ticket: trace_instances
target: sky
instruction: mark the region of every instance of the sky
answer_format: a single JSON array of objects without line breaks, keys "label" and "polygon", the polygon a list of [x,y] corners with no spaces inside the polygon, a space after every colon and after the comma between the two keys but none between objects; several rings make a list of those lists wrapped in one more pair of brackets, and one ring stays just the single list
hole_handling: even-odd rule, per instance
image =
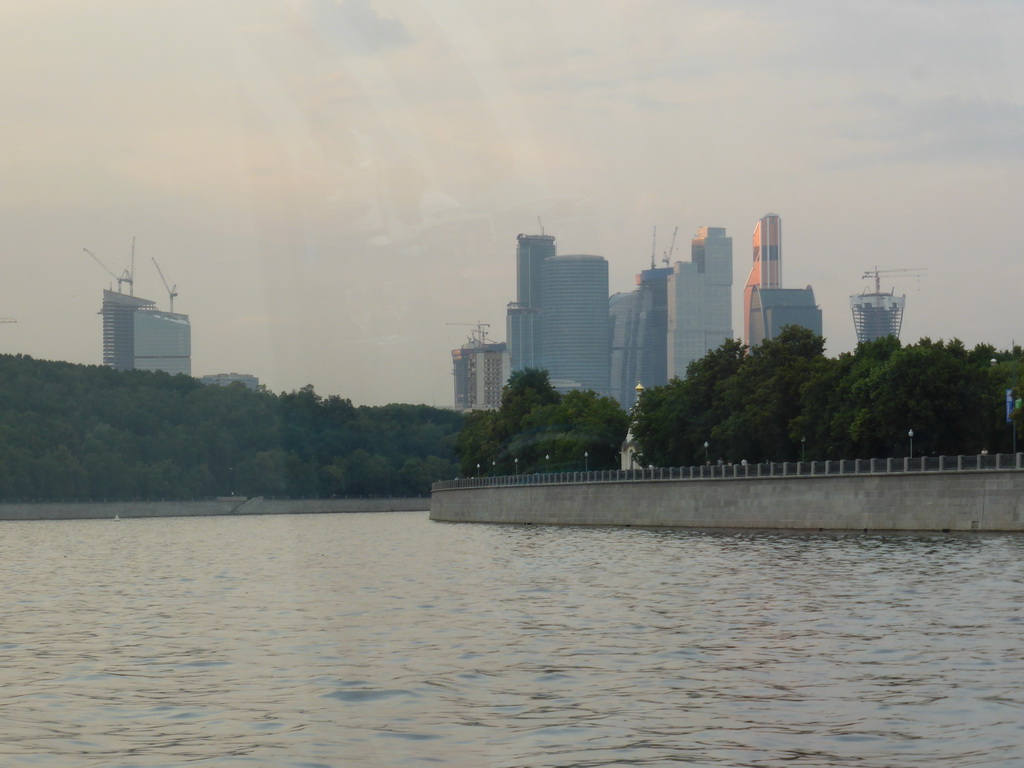
[{"label": "sky", "polygon": [[678,226],[672,260],[689,259],[689,241],[700,226],[723,226],[734,240],[734,336],[741,336],[742,298],[756,219],[771,211],[782,216],[784,287],[813,286],[823,317],[827,354],[836,355],[856,346],[848,297],[871,286],[867,270],[921,270],[925,275],[883,274],[882,287],[907,295],[902,340],[953,339],[1005,348],[1024,342],[1020,318],[1024,172],[1024,5],[1017,0],[862,0],[853,4],[814,0],[427,0],[37,0],[0,4],[0,262],[4,271],[0,308],[0,352],[100,365],[102,291],[135,260],[135,293],[167,308],[168,292],[153,262],[177,291],[174,308],[192,318],[192,373],[250,372],[275,393],[306,386],[368,406],[396,402],[452,406],[451,356],[477,323],[490,323],[490,340],[505,340],[505,307],[515,296],[515,238],[518,233],[555,235],[560,253],[595,253],[609,260],[610,292],[633,290],[635,274],[666,257]]}]

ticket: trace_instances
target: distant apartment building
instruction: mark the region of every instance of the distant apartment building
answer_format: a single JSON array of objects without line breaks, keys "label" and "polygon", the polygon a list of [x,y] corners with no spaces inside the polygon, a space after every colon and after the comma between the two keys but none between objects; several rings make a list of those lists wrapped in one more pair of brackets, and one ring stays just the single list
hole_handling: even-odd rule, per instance
[{"label": "distant apartment building", "polygon": [[667,369],[669,377],[683,378],[690,363],[703,357],[710,351],[720,346],[733,335],[732,318],[733,257],[732,240],[721,227],[701,227],[691,241],[691,260],[687,262],[676,262],[667,280],[668,298],[667,327]]},{"label": "distant apartment building", "polygon": [[259,381],[258,377],[248,374],[244,374],[231,372],[227,373],[211,374],[200,377],[201,383],[212,386],[227,386],[237,383],[242,385],[251,390],[257,390],[259,387]]},{"label": "distant apartment building", "polygon": [[103,365],[120,370],[144,370],[191,375],[191,335],[188,315],[158,310],[155,302],[110,290],[104,290],[101,314],[103,318]]},{"label": "distant apartment building", "polygon": [[470,340],[460,348],[452,350],[452,356],[454,380],[454,407],[456,411],[493,410],[500,408],[502,391],[511,374],[511,366],[510,355],[505,342],[490,343],[481,336]]},{"label": "distant apartment building", "polygon": [[752,348],[776,336],[785,325],[797,325],[807,328],[819,336],[823,331],[821,310],[816,304],[811,286],[801,289],[786,289],[782,287],[782,248],[781,219],[778,214],[767,214],[758,221],[753,234],[753,262],[744,291],[744,340],[747,346]]}]

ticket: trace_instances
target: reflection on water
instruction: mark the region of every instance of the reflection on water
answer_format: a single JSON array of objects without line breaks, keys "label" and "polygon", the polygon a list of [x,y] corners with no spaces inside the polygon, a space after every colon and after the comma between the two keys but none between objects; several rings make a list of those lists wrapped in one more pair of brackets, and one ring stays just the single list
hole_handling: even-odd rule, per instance
[{"label": "reflection on water", "polygon": [[1018,766],[1024,758],[1024,538],[1009,536],[833,536],[430,524],[424,512],[368,515],[2,523],[0,582],[4,595],[0,766],[600,766],[685,764],[735,766]]}]

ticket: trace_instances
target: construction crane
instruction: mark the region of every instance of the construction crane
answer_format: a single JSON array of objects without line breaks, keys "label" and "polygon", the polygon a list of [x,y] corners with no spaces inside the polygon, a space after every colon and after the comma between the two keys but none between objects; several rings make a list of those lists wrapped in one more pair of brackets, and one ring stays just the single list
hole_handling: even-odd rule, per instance
[{"label": "construction crane", "polygon": [[656,266],[656,233],[657,229],[656,226],[653,229],[652,241],[651,260],[651,269],[654,269]]},{"label": "construction crane", "polygon": [[477,323],[460,323],[452,322],[445,324],[451,326],[468,326],[473,328],[469,340],[475,344],[482,345],[487,343],[486,337],[488,332],[486,329],[490,328],[490,323],[482,323],[478,321]]},{"label": "construction crane", "polygon": [[875,282],[875,287],[874,294],[881,294],[880,283],[880,276],[884,274],[887,275],[911,277],[920,277],[926,274],[927,268],[902,269],[880,270],[877,267],[873,270],[869,270],[864,272],[861,279],[866,279],[873,278]]},{"label": "construction crane", "polygon": [[673,254],[678,231],[678,226],[676,226],[673,233],[669,248],[663,256],[663,262],[666,266],[670,266],[671,257]]},{"label": "construction crane", "polygon": [[160,267],[155,258],[151,258],[154,264],[169,295],[170,307],[170,312],[173,312],[173,306],[174,298],[178,296],[176,289],[176,284],[172,287],[168,285],[168,282],[164,276]]},{"label": "construction crane", "polygon": [[131,255],[131,268],[123,271],[121,276],[118,276],[105,265],[93,252],[86,248],[82,249],[90,256],[107,272],[118,282],[118,293],[122,293],[122,283],[128,283],[129,287],[130,295],[133,295],[133,279],[134,267],[135,245],[135,239],[133,236]]}]

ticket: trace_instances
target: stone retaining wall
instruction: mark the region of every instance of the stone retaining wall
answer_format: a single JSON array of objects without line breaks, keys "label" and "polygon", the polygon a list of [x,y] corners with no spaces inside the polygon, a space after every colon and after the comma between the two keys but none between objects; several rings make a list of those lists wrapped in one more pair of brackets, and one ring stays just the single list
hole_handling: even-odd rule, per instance
[{"label": "stone retaining wall", "polygon": [[834,530],[1024,531],[1024,471],[989,471],[921,474],[752,478],[701,480],[659,480],[439,489],[432,493],[430,518],[435,521],[572,525],[624,525],[655,527]]}]

